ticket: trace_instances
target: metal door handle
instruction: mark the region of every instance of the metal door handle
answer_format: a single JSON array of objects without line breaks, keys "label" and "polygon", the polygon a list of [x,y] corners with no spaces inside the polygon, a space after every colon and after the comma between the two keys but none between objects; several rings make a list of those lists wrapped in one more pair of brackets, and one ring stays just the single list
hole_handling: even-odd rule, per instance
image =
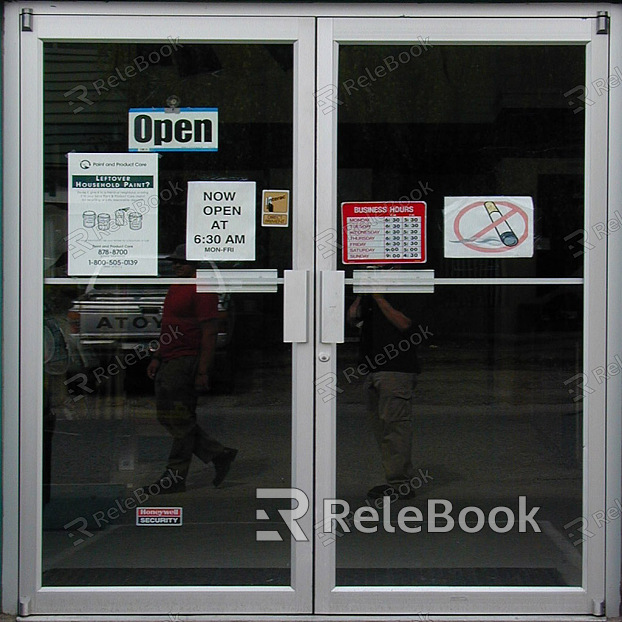
[{"label": "metal door handle", "polygon": [[323,271],[320,276],[321,284],[321,289],[320,310],[321,320],[320,341],[327,344],[338,343],[344,343],[345,299],[345,271]]},{"label": "metal door handle", "polygon": [[283,318],[283,327],[284,334],[283,339],[285,343],[306,343],[308,340],[308,333],[307,329],[308,321],[308,306],[307,302],[308,280],[308,271],[304,270],[297,271],[291,270],[284,270],[284,279]]}]

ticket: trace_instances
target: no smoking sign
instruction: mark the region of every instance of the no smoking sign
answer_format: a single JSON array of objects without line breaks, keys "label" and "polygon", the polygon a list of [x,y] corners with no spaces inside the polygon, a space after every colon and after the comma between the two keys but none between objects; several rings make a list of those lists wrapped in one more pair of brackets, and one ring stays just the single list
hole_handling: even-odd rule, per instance
[{"label": "no smoking sign", "polygon": [[534,248],[533,237],[534,207],[532,197],[481,196],[483,197],[446,197],[444,211],[445,235],[444,245],[445,257],[452,258],[507,258],[532,257]]}]

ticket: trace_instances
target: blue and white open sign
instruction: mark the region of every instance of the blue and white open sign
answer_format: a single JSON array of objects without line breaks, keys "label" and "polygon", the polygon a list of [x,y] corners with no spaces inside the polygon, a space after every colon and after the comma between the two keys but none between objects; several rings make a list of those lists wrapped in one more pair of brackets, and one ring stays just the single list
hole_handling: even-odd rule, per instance
[{"label": "blue and white open sign", "polygon": [[171,111],[163,108],[135,108],[129,110],[129,121],[128,132],[129,140],[128,151],[133,152],[196,151],[218,151],[218,108],[182,108]]}]

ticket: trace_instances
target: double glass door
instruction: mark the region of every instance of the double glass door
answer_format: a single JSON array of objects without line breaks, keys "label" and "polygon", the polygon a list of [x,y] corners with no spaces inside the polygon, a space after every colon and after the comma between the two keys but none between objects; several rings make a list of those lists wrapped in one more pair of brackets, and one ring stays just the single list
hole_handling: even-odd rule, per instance
[{"label": "double glass door", "polygon": [[[604,364],[605,245],[581,246],[585,229],[606,218],[606,97],[587,104],[575,88],[607,73],[607,37],[596,33],[596,19],[488,19],[139,16],[36,14],[21,36],[21,148],[21,497],[20,590],[26,613],[305,614],[591,613],[603,599],[604,534],[582,539],[577,520],[604,504],[604,394],[585,385],[585,371]],[[169,462],[180,433],[162,424],[161,403],[148,369],[151,359],[194,355],[207,346],[166,317],[175,289],[183,285],[213,309],[208,317],[183,318],[211,331],[209,380],[181,395],[196,436],[239,451],[221,484],[212,482],[223,470],[194,441],[191,468],[179,487]],[[378,375],[396,373],[390,360],[416,351],[421,374],[399,371],[417,386],[401,395],[412,467],[404,490],[376,505],[368,492],[388,482],[372,425],[379,412],[369,400]],[[382,342],[383,357],[369,359],[364,321],[349,321],[352,304],[378,308],[399,299],[409,322],[401,340]],[[179,272],[180,253],[193,263],[190,273]]]}]

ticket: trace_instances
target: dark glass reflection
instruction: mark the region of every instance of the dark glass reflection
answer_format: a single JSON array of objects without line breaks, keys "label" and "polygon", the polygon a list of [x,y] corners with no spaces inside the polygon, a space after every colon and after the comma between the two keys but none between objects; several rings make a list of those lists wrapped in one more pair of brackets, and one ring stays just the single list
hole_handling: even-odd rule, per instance
[{"label": "dark glass reflection", "polygon": [[[219,150],[212,153],[163,153],[159,158],[158,248],[160,277],[174,276],[167,256],[185,239],[187,183],[202,180],[248,180],[256,182],[258,207],[262,189],[292,189],[293,50],[291,45],[178,45],[162,44],[52,43],[44,44],[45,132],[45,352],[42,582],[44,586],[141,585],[290,585],[290,538],[277,542],[256,541],[257,488],[289,485],[291,477],[291,346],[282,344],[282,294],[219,294],[215,362],[210,374],[211,391],[198,397],[197,420],[203,429],[240,453],[222,485],[213,487],[214,467],[193,459],[184,492],[149,495],[149,486],[159,479],[171,448],[171,437],[157,421],[152,381],[147,377],[147,348],[157,339],[167,284],[123,285],[78,278],[72,285],[54,280],[67,276],[67,152],[125,153],[128,149],[128,109],[165,106],[174,94],[184,107],[219,108]],[[262,227],[258,221],[255,262],[221,262],[204,266],[218,269],[291,268],[291,227]],[[145,527],[136,525],[136,507],[170,507],[183,509],[182,526]],[[261,505],[271,516],[279,517],[274,507]],[[271,529],[285,529],[279,522]]]},{"label": "dark glass reflection", "polygon": [[[336,585],[365,586],[577,586],[581,584],[581,553],[566,525],[582,513],[582,402],[577,397],[576,376],[583,371],[583,294],[581,285],[479,285],[456,281],[437,285],[433,294],[411,294],[408,307],[412,323],[402,347],[417,347],[421,368],[412,399],[413,465],[410,493],[392,502],[386,524],[397,528],[399,511],[411,505],[423,512],[420,533],[391,532],[380,525],[376,534],[353,529],[350,514],[336,538]],[[584,116],[573,114],[563,94],[585,80],[585,50],[583,46],[436,45],[414,56],[410,46],[341,45],[339,61],[338,152],[338,201],[426,201],[428,263],[402,269],[434,269],[436,278],[582,277],[582,256],[573,257],[572,234],[582,227],[584,210]],[[338,348],[337,439],[337,496],[349,502],[351,511],[376,504],[371,492],[388,481],[369,417],[369,385],[388,365],[360,358],[366,328],[349,325],[345,343]],[[534,257],[510,259],[452,259],[444,257],[444,197],[532,196],[535,208]],[[540,506],[536,519],[542,531],[497,533],[487,525],[477,531],[477,513],[466,514],[466,531],[457,522],[462,509],[475,505],[487,516],[494,507],[505,506],[519,516],[519,496],[529,508]],[[429,500],[438,498],[451,504],[455,528],[447,532],[430,532]],[[365,266],[340,266],[349,275]],[[357,296],[350,290],[346,303],[348,308]],[[395,352],[400,342],[385,344]],[[501,531],[509,524],[500,518]]]},{"label": "dark glass reflection", "polygon": [[[338,201],[372,201],[419,200],[427,202],[428,261],[423,267],[436,270],[436,277],[582,277],[582,256],[573,257],[572,244],[577,244],[575,232],[583,227],[584,115],[574,114],[563,94],[585,80],[584,48],[580,46],[436,46],[413,58],[409,47],[385,46],[341,46],[339,66]],[[535,207],[535,252],[533,258],[508,261],[497,259],[468,260],[443,258],[444,234],[443,208],[445,196],[532,196]],[[398,60],[411,58],[372,82],[365,72]]]}]

